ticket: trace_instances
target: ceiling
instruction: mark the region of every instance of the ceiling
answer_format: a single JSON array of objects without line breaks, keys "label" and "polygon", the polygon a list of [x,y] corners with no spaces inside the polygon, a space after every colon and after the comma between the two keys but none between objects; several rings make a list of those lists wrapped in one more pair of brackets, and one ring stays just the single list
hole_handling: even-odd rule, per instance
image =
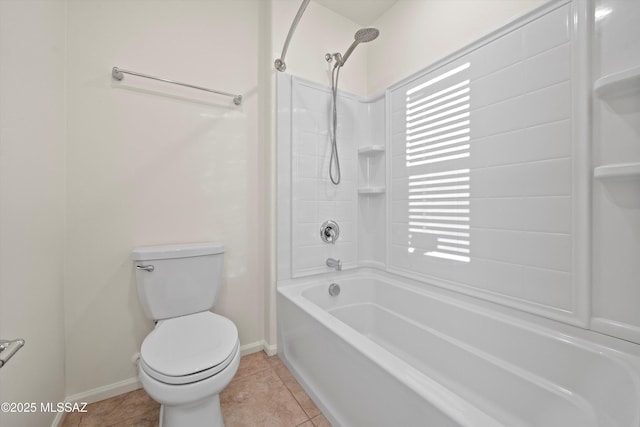
[{"label": "ceiling", "polygon": [[360,25],[365,26],[370,25],[385,12],[398,1],[396,0],[314,0],[319,4],[343,16]]}]

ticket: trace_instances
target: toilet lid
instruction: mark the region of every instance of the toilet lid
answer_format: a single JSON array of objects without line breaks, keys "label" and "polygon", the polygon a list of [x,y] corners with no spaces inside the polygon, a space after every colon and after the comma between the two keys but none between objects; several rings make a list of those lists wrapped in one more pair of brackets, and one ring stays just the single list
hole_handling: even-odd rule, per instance
[{"label": "toilet lid", "polygon": [[160,321],[155,328],[144,340],[141,349],[141,357],[145,365],[164,376],[179,377],[189,375],[210,369],[227,361],[237,346],[238,334],[236,327],[232,321],[209,311]]}]

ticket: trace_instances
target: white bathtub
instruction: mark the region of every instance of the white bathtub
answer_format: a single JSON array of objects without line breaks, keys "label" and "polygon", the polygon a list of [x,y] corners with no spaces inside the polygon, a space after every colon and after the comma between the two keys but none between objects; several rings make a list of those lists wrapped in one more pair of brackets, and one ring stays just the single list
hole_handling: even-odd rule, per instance
[{"label": "white bathtub", "polygon": [[[640,427],[640,346],[581,329],[481,302],[384,273],[362,272],[340,273],[278,284],[278,325],[279,355],[336,427],[443,427],[454,426],[477,427],[493,426],[516,427]],[[335,297],[329,296],[328,287],[333,281],[340,285],[341,293]]]}]

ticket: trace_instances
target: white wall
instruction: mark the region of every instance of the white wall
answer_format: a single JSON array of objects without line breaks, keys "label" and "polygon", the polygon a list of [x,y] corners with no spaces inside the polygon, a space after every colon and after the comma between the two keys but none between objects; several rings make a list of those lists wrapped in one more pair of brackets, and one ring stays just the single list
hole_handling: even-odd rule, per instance
[{"label": "white wall", "polygon": [[503,25],[516,16],[520,15],[541,4],[545,0],[400,0],[373,24],[381,33],[378,39],[368,44],[367,61],[368,82],[367,93],[374,94],[461,48]]},{"label": "white wall", "polygon": [[[264,333],[264,249],[263,224],[264,162],[260,156],[258,84],[259,1],[145,1],[68,1],[68,106],[69,122],[67,160],[67,277],[65,290],[67,395],[74,396],[137,377],[131,358],[151,328],[138,303],[130,252],[137,245],[214,240],[225,243],[224,287],[213,310],[231,318],[238,327],[242,345],[262,344]],[[239,92],[245,97],[241,106],[235,107],[229,98],[129,76],[119,83],[109,77],[113,66],[230,92]]]},{"label": "white wall", "polygon": [[[64,89],[65,19],[64,2],[40,1],[1,0],[0,6],[0,339],[24,338],[27,344],[0,371],[0,402],[58,402],[64,400],[63,264],[65,111]],[[55,414],[47,413],[11,414],[0,412],[0,426],[37,427],[51,424]]]},{"label": "white wall", "polygon": [[[331,68],[334,63],[328,64],[323,56],[327,53],[344,52],[354,40],[354,34],[361,27],[352,21],[312,1],[308,5],[292,38],[285,60],[287,66],[286,73],[325,85],[331,85]],[[289,30],[302,0],[271,0],[272,10],[272,54],[271,63],[280,56]],[[368,46],[364,44],[357,47],[341,71],[339,85],[340,89],[360,95],[367,95],[367,52]]]},{"label": "white wall", "polygon": [[[340,77],[340,86],[343,90],[360,95],[376,95],[387,87],[457,50],[544,2],[544,0],[399,0],[372,25],[380,29],[380,36],[373,42],[359,45],[342,71]],[[308,6],[292,38],[286,58],[287,73],[322,84],[330,84],[329,67],[324,58],[326,52],[344,52],[352,42],[354,33],[362,26],[312,1]],[[272,14],[272,61],[281,55],[285,39],[301,2],[297,0],[271,0]]]}]

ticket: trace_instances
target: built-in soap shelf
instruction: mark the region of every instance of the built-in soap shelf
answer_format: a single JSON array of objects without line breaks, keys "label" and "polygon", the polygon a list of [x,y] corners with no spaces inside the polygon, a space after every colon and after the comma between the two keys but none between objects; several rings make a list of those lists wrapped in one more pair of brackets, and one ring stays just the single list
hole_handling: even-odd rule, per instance
[{"label": "built-in soap shelf", "polygon": [[626,163],[614,164],[599,166],[594,169],[594,178],[601,181],[612,180],[640,180],[640,162],[635,163]]},{"label": "built-in soap shelf", "polygon": [[358,193],[361,195],[377,195],[384,194],[386,190],[386,188],[382,186],[368,186],[366,187],[362,187],[358,189]]},{"label": "built-in soap shelf", "polygon": [[358,154],[361,156],[374,156],[379,155],[385,152],[385,146],[383,145],[372,145],[368,146],[362,147],[358,149]]},{"label": "built-in soap shelf", "polygon": [[383,170],[383,165],[385,146],[381,144],[379,145],[374,144],[358,148],[358,155],[361,159],[360,166],[362,172],[358,192],[359,195],[367,196],[380,195],[385,193],[385,187],[382,185],[384,176],[379,172]]},{"label": "built-in soap shelf", "polygon": [[626,95],[636,92],[640,95],[640,65],[623,71],[610,74],[599,78],[594,84],[594,91],[599,97],[604,98],[612,96]]}]

